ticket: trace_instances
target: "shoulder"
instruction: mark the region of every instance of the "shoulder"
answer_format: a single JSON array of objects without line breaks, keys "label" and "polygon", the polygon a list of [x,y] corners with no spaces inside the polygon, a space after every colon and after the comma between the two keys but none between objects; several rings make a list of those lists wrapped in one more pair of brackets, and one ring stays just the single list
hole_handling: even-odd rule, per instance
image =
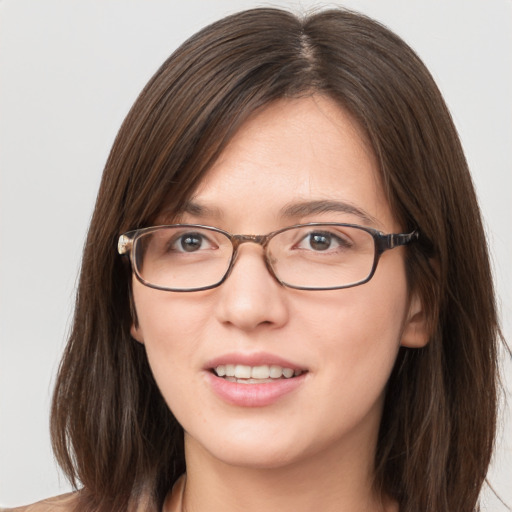
[{"label": "shoulder", "polygon": [[77,503],[77,493],[69,493],[67,494],[47,499],[46,499],[31,505],[12,508],[0,508],[0,512],[71,512],[74,510]]}]

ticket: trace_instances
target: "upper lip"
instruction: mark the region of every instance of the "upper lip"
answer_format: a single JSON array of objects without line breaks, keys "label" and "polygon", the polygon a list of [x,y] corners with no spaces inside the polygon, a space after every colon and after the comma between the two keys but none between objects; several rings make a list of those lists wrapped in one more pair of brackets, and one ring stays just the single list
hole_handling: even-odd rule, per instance
[{"label": "upper lip", "polygon": [[307,369],[303,366],[283,358],[274,354],[259,352],[250,354],[242,353],[227,353],[216,357],[208,361],[204,366],[204,370],[210,370],[217,367],[217,366],[230,364],[251,366],[272,365],[280,366],[284,368],[290,368],[294,370],[299,370],[306,371]]}]

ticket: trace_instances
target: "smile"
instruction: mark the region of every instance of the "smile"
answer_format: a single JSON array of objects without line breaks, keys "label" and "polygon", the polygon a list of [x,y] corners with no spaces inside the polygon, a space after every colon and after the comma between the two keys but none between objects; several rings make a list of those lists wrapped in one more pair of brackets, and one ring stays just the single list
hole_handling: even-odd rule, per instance
[{"label": "smile", "polygon": [[230,382],[234,382],[244,384],[259,384],[267,382],[273,382],[279,379],[288,379],[299,376],[303,373],[303,370],[284,367],[277,365],[265,365],[251,366],[239,364],[221,364],[212,369],[217,377],[221,377]]},{"label": "smile", "polygon": [[309,370],[294,362],[289,361],[273,354],[265,353],[247,354],[233,353],[223,355],[211,360],[204,366],[206,381],[211,391],[226,403],[239,407],[265,407],[279,402],[287,396],[292,395],[301,390],[308,380]]}]

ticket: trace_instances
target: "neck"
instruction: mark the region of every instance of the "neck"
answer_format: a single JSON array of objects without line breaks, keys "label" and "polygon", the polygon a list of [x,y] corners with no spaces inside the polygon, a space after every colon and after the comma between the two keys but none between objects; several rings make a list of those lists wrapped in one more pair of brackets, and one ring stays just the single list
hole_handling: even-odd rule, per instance
[{"label": "neck", "polygon": [[317,510],[324,512],[379,512],[396,510],[394,504],[384,500],[374,492],[372,484],[375,447],[375,443],[366,444],[354,443],[349,447],[336,447],[332,446],[300,461],[272,467],[235,466],[215,458],[191,438],[186,435],[187,481],[184,496],[183,512],[254,512],[264,510],[276,510],[302,512]]}]

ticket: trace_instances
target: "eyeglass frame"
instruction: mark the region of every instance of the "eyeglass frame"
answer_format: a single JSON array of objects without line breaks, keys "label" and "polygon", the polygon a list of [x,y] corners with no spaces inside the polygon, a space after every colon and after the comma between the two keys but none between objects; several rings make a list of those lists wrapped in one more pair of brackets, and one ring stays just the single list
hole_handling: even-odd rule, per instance
[{"label": "eyeglass frame", "polygon": [[[162,291],[179,292],[190,292],[208,290],[219,286],[226,281],[234,266],[238,253],[239,246],[244,243],[254,243],[259,245],[263,248],[265,266],[272,277],[282,286],[294,289],[309,291],[322,291],[344,289],[362,285],[370,281],[374,275],[380,258],[383,253],[394,248],[407,245],[419,238],[419,233],[416,229],[409,233],[394,233],[386,234],[376,229],[351,223],[325,222],[312,222],[314,223],[297,224],[276,230],[264,235],[232,234],[217,227],[198,224],[176,224],[152,226],[129,231],[119,235],[117,250],[120,255],[129,258],[132,270],[139,282],[148,287]],[[266,249],[271,239],[281,233],[292,229],[316,226],[340,226],[359,229],[371,235],[374,241],[374,256],[371,271],[365,279],[352,284],[330,287],[308,287],[291,285],[279,279],[269,261]],[[182,228],[205,229],[220,233],[230,240],[233,249],[229,264],[221,280],[214,284],[207,286],[187,289],[179,288],[172,288],[155,285],[145,280],[140,274],[135,261],[133,248],[138,238],[147,233],[165,228]]]}]

